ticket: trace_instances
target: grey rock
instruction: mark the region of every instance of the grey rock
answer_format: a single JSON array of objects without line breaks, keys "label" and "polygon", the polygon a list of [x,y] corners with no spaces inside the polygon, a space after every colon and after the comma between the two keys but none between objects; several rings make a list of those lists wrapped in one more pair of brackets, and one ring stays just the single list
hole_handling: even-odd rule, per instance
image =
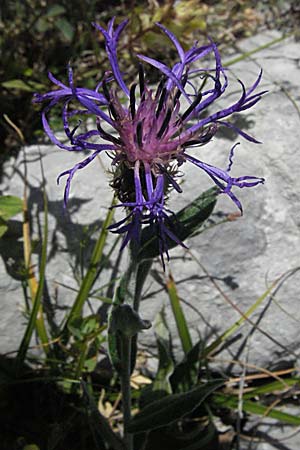
[{"label": "grey rock", "polygon": [[[193,338],[212,339],[221,334],[241,316],[265,291],[276,278],[299,266],[300,250],[300,214],[299,210],[300,168],[299,143],[300,139],[299,112],[296,108],[300,97],[299,68],[300,44],[289,38],[231,66],[229,72],[233,87],[229,98],[222,100],[222,104],[238,97],[236,76],[249,85],[255,80],[261,66],[264,70],[262,88],[270,91],[254,109],[238,117],[247,131],[264,143],[259,145],[254,145],[233,134],[223,131],[212,143],[193,153],[204,161],[226,168],[230,148],[237,140],[242,143],[236,150],[233,172],[236,176],[247,174],[266,177],[266,185],[255,188],[242,190],[237,194],[244,205],[244,216],[226,224],[209,228],[199,236],[188,241],[188,245],[193,255],[200,260],[202,268],[180,247],[171,252],[170,268],[177,283],[179,293],[186,304],[184,308]],[[56,320],[62,320],[65,306],[72,304],[77,286],[74,275],[79,273],[79,243],[86,235],[86,229],[99,228],[111,202],[112,191],[108,184],[109,177],[104,168],[110,163],[105,157],[77,173],[72,183],[68,214],[64,213],[62,205],[63,183],[58,188],[55,179],[60,172],[72,166],[84,156],[46,146],[30,146],[25,149],[29,187],[29,203],[32,213],[32,237],[40,238],[40,227],[43,221],[42,206],[41,175],[39,157],[41,153],[45,173],[47,194],[49,198],[49,260],[47,270],[47,286],[50,298],[56,298]],[[240,330],[241,337],[227,352],[215,359],[215,364],[224,368],[233,365],[238,372],[240,366],[230,362],[231,358],[247,361],[252,365],[270,367],[279,361],[295,361],[299,354],[299,325],[300,317],[298,303],[300,280],[300,273],[296,271],[290,277],[286,277],[275,297],[264,302],[251,318],[251,323],[245,323]],[[16,351],[21,339],[25,321],[22,317],[24,302],[20,282],[7,276],[4,264],[1,268],[1,352]],[[199,169],[185,164],[184,169],[183,195],[173,194],[170,199],[170,208],[177,211],[211,185],[210,180]],[[23,155],[15,161],[11,160],[7,165],[1,188],[4,193],[22,196],[24,187],[24,170]],[[152,320],[163,305],[168,305],[167,294],[153,279],[149,279],[146,288],[146,299],[142,303],[141,317]],[[241,52],[249,51],[278,37],[278,33],[268,32],[243,41],[240,45]],[[236,212],[235,205],[226,197],[221,195],[212,219],[217,220],[219,215]],[[150,330],[141,334],[141,346],[154,346],[154,332]],[[171,311],[168,306],[167,313],[175,343],[179,344]],[[110,272],[109,267],[98,282],[99,289],[109,281]],[[152,269],[164,277],[159,261]],[[216,283],[230,300],[230,304],[211,281]],[[100,302],[93,301],[94,309],[98,308]],[[87,248],[86,261],[91,250]],[[151,297],[151,292],[159,292]]]},{"label": "grey rock", "polygon": [[[262,420],[253,416],[247,423],[246,429],[248,436],[247,440],[245,437],[246,432],[241,436],[240,443],[240,450],[298,450],[300,446],[300,431],[298,427],[296,428],[290,425],[280,423],[274,419],[266,418]],[[300,411],[299,407],[294,405],[295,406],[289,406],[282,409],[285,413],[291,414],[295,416],[299,416]]]}]

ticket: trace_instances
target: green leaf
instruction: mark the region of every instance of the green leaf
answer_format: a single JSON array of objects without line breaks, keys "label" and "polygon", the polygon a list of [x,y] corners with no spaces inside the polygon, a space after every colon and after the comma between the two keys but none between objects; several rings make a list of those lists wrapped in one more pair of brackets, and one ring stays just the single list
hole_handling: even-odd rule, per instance
[{"label": "green leaf", "polygon": [[32,77],[33,73],[33,69],[30,67],[28,67],[24,69],[23,74],[24,76],[28,77]]},{"label": "green leaf", "polygon": [[240,403],[239,399],[234,396],[225,396],[227,395],[216,393],[213,397],[213,402],[217,404],[217,406],[221,407],[225,407],[235,409],[241,404],[243,411],[261,416],[274,418],[281,422],[299,426],[300,424],[300,417],[285,413],[277,409],[272,409],[271,410],[269,406],[265,406],[257,402],[249,400],[244,400]]},{"label": "green leaf", "polygon": [[[216,203],[218,192],[217,188],[211,188],[203,193],[188,205],[177,213],[175,217],[170,217],[169,226],[170,229],[175,228],[175,233],[179,240],[183,241],[190,236],[199,230],[202,225],[208,218],[212,212]],[[159,255],[159,241],[157,235],[153,233],[153,228],[149,225],[141,232],[141,250],[139,254],[139,259],[145,259],[154,258]],[[167,239],[168,250],[177,246],[179,244],[168,238]]]},{"label": "green leaf", "polygon": [[8,89],[21,90],[19,91],[33,92],[34,90],[31,86],[20,79],[14,79],[12,80],[6,81],[2,83],[2,86]]},{"label": "green leaf", "polygon": [[60,18],[55,21],[55,25],[59,30],[62,34],[65,40],[69,42],[71,42],[74,36],[75,31],[74,28],[70,22],[63,18]]},{"label": "green leaf", "polygon": [[5,234],[8,229],[8,225],[7,225],[6,221],[4,221],[0,216],[0,238]]},{"label": "green leaf", "polygon": [[3,220],[7,220],[19,213],[22,212],[23,205],[23,201],[19,198],[14,196],[8,196],[10,195],[6,196],[1,196],[0,199],[0,216]]},{"label": "green leaf", "polygon": [[285,378],[281,381],[276,381],[268,383],[254,389],[249,392],[243,394],[243,398],[245,399],[252,398],[259,395],[263,395],[267,394],[272,393],[275,391],[285,390],[287,385],[290,386],[300,386],[300,378],[296,377],[293,377],[289,378]]},{"label": "green leaf", "polygon": [[173,313],[175,320],[183,351],[186,355],[192,348],[192,340],[189,331],[188,325],[185,318],[184,314],[177,291],[176,285],[170,271],[170,273],[166,285]]},{"label": "green leaf", "polygon": [[142,409],[151,403],[160,399],[172,393],[172,388],[169,380],[174,370],[174,363],[172,353],[172,348],[171,335],[167,323],[164,310],[164,307],[156,317],[154,324],[154,328],[156,337],[158,352],[158,369],[153,383],[143,388],[139,401],[140,410]]},{"label": "green leaf", "polygon": [[8,229],[8,225],[7,220],[14,216],[22,211],[23,205],[22,199],[12,196],[0,196],[0,238],[5,234]]},{"label": "green leaf", "polygon": [[82,318],[78,317],[77,317],[72,320],[73,321],[68,323],[68,330],[74,338],[79,339],[77,340],[82,340],[83,338],[81,327],[82,322]]},{"label": "green leaf", "polygon": [[113,304],[110,310],[108,318],[108,352],[111,363],[117,372],[120,371],[121,365],[121,360],[120,360],[118,336],[114,329],[114,314],[118,307],[123,304],[126,298],[127,294],[128,276],[129,278],[128,272],[126,272],[120,280],[114,291]]},{"label": "green leaf", "polygon": [[28,84],[32,90],[32,91],[36,92],[37,91],[44,90],[46,89],[46,85],[42,83],[32,80],[28,80]]},{"label": "green leaf", "polygon": [[159,360],[158,369],[152,386],[154,391],[163,391],[171,395],[172,391],[171,385],[169,379],[173,372],[174,368],[174,362],[172,357],[171,338],[170,332],[167,324],[164,310],[163,308],[157,316],[155,322],[155,332],[158,350],[158,358]]},{"label": "green leaf", "polygon": [[52,26],[53,25],[49,22],[45,16],[44,17],[40,17],[37,21],[35,25],[36,30],[40,33],[44,33],[49,30]]},{"label": "green leaf", "polygon": [[53,17],[57,16],[66,12],[66,10],[64,6],[58,4],[54,4],[54,5],[50,7],[47,11],[46,16],[49,17]]},{"label": "green leaf", "polygon": [[175,368],[170,380],[174,391],[177,392],[184,392],[192,388],[197,382],[199,371],[200,364],[201,346],[201,341],[199,341],[186,355],[182,362],[179,363]]},{"label": "green leaf", "polygon": [[33,81],[33,80],[24,81],[20,79],[14,79],[2,83],[2,86],[8,89],[12,89],[24,91],[28,92],[32,92],[45,88],[45,85],[41,83]]},{"label": "green leaf", "polygon": [[93,357],[85,360],[84,365],[85,370],[88,372],[93,372],[95,369],[97,365],[98,361],[96,356]]},{"label": "green leaf", "polygon": [[166,426],[177,421],[181,418],[190,413],[196,408],[214,391],[222,385],[225,381],[217,381],[209,382],[196,388],[184,393],[170,395],[160,400],[152,402],[151,404],[147,406],[131,420],[128,429],[129,432],[138,433]]},{"label": "green leaf", "polygon": [[94,333],[96,329],[99,325],[99,318],[96,314],[83,318],[82,328],[82,332],[84,336],[88,336]]}]

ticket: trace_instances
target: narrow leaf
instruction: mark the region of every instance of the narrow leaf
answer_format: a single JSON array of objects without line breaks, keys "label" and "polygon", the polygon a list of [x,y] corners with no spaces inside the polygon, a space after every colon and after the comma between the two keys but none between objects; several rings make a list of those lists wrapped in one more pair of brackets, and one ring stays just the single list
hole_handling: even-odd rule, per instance
[{"label": "narrow leaf", "polygon": [[119,348],[119,338],[114,328],[114,314],[118,307],[124,303],[125,301],[127,289],[129,273],[125,272],[119,283],[116,287],[114,292],[113,303],[109,313],[108,320],[108,352],[111,363],[118,373],[121,369],[121,359]]},{"label": "narrow leaf", "polygon": [[[197,232],[208,218],[212,212],[216,203],[218,192],[217,188],[212,188],[203,193],[192,202],[175,215],[170,217],[168,225],[171,231],[174,229],[175,234],[179,240],[183,242],[187,238]],[[149,226],[141,232],[141,250],[139,254],[139,259],[156,258],[159,254],[159,241],[157,236],[153,231],[153,227]],[[179,245],[171,239],[167,238],[167,244],[169,250]]]},{"label": "narrow leaf", "polygon": [[48,8],[46,15],[48,17],[54,17],[62,14],[66,12],[66,11],[65,7],[59,4],[55,4]]},{"label": "narrow leaf", "polygon": [[173,391],[178,392],[184,392],[197,384],[198,377],[199,373],[200,364],[201,348],[201,341],[199,341],[185,356],[182,362],[176,365],[176,366],[170,380],[173,388]]},{"label": "narrow leaf", "polygon": [[154,327],[155,327],[155,332],[158,350],[158,368],[153,385],[153,391],[163,391],[169,394],[173,393],[172,392],[172,388],[169,379],[173,372],[174,368],[174,362],[172,357],[171,346],[171,339],[170,332],[167,325],[164,309],[157,315]]},{"label": "narrow leaf", "polygon": [[235,332],[239,329],[244,322],[250,317],[261,304],[271,293],[274,288],[282,278],[280,277],[265,291],[243,315],[220,336],[213,342],[207,347],[205,349],[203,353],[205,357],[215,350],[224,342]]},{"label": "narrow leaf", "polygon": [[8,229],[8,226],[6,222],[0,217],[0,238],[5,234]]},{"label": "narrow leaf", "polygon": [[34,92],[34,89],[30,85],[26,83],[22,80],[18,79],[12,79],[14,80],[9,80],[2,83],[1,83],[4,88],[8,89],[24,91],[29,92]]},{"label": "narrow leaf", "polygon": [[185,393],[169,395],[160,400],[152,402],[151,404],[147,406],[131,420],[128,431],[131,432],[137,433],[163,427],[176,421],[190,413],[196,408],[214,391],[224,383],[223,381],[217,381],[209,382]]},{"label": "narrow leaf", "polygon": [[7,220],[19,213],[22,212],[23,204],[23,200],[18,197],[7,195],[9,196],[0,196],[0,217],[5,220]]},{"label": "narrow leaf", "polygon": [[60,18],[55,21],[55,25],[59,30],[62,34],[64,38],[66,41],[71,42],[74,36],[75,32],[73,25],[67,20],[63,18]]},{"label": "narrow leaf", "polygon": [[[261,416],[270,417],[276,419],[281,422],[299,426],[300,424],[300,417],[285,413],[277,409],[272,409],[271,410],[269,406],[265,406],[260,403],[249,400],[245,400],[241,402],[241,406],[244,411],[249,413],[254,414]],[[213,396],[213,401],[220,407],[228,407],[233,409],[237,409],[239,405],[239,399],[234,396],[228,396],[218,393]]]},{"label": "narrow leaf", "polygon": [[178,332],[181,341],[182,349],[186,355],[193,347],[192,340],[190,335],[189,330],[183,311],[177,291],[176,285],[173,278],[170,272],[166,285],[173,313],[175,319]]},{"label": "narrow leaf", "polygon": [[249,392],[243,394],[243,398],[246,399],[252,398],[259,395],[263,395],[286,389],[286,386],[300,386],[300,378],[296,377],[291,377],[293,378],[284,378],[281,383],[281,381],[275,381],[261,386],[254,389]]}]

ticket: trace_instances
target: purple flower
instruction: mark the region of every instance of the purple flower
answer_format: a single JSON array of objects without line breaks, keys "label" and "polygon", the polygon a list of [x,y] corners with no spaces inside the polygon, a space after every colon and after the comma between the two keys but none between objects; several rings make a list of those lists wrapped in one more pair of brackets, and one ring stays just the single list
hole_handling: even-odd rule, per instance
[{"label": "purple flower", "polygon": [[[72,68],[68,68],[68,86],[58,80],[50,73],[49,78],[59,89],[43,94],[35,94],[35,102],[49,102],[42,114],[44,129],[54,144],[67,151],[92,151],[90,155],[72,168],[65,171],[57,178],[67,175],[64,199],[66,204],[68,199],[71,181],[76,171],[85,167],[102,151],[112,153],[113,179],[111,185],[116,192],[120,201],[119,207],[125,207],[128,212],[127,216],[110,227],[111,231],[117,233],[124,233],[123,247],[132,239],[138,240],[142,224],[154,225],[158,231],[160,250],[168,255],[166,241],[168,237],[183,246],[168,225],[169,210],[165,207],[165,200],[169,189],[173,188],[180,193],[181,189],[176,180],[179,167],[187,161],[195,165],[208,174],[217,186],[220,192],[228,195],[242,212],[242,205],[233,191],[234,187],[252,187],[264,182],[263,178],[252,176],[231,177],[230,173],[235,145],[230,152],[228,168],[224,170],[208,164],[192,156],[190,152],[210,141],[221,125],[232,128],[247,140],[257,143],[255,139],[236,127],[225,119],[233,114],[250,108],[258,102],[266,91],[255,93],[262,76],[261,72],[252,86],[248,90],[240,80],[241,94],[238,100],[224,108],[205,114],[205,110],[214,103],[217,98],[224,94],[228,84],[226,72],[222,65],[217,45],[211,41],[205,46],[195,45],[187,51],[183,49],[175,36],[161,24],[156,24],[168,37],[176,49],[179,57],[178,61],[171,69],[161,62],[146,56],[138,55],[139,60],[155,68],[161,75],[161,81],[155,89],[147,84],[142,63],[139,64],[138,81],[128,87],[119,66],[117,56],[117,46],[120,35],[128,21],[124,21],[115,28],[113,18],[106,29],[97,24],[93,24],[104,36],[111,70],[105,73],[102,80],[94,90],[76,87],[74,83]],[[63,102],[62,113],[62,121],[69,144],[62,143],[55,135],[49,124],[47,117],[49,111],[59,102]],[[88,115],[95,116],[95,128],[90,131],[80,132],[80,123],[75,127],[70,124],[74,118]],[[207,68],[191,69],[193,63],[212,53],[215,61],[215,69]],[[202,85],[198,90],[191,81],[191,76],[200,78]],[[96,143],[100,137],[105,143]],[[127,102],[121,101],[125,95]],[[183,102],[189,106],[182,107]]]}]

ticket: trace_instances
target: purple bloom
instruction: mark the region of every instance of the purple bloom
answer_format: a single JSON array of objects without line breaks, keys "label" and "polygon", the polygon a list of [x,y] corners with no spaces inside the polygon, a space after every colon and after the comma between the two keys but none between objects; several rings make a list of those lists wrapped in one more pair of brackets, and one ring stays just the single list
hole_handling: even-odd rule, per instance
[{"label": "purple bloom", "polygon": [[[231,177],[230,172],[235,145],[230,152],[228,169],[224,170],[205,163],[190,154],[192,150],[205,144],[211,140],[221,125],[231,128],[249,141],[257,143],[255,139],[225,120],[234,113],[243,111],[252,107],[260,100],[265,91],[255,93],[262,76],[261,72],[252,86],[248,90],[240,80],[241,94],[238,100],[224,108],[204,115],[204,111],[219,97],[225,92],[228,82],[216,44],[212,42],[203,46],[195,45],[187,51],[183,49],[175,36],[161,24],[156,24],[168,37],[178,52],[179,60],[173,67],[169,68],[164,63],[142,55],[136,55],[140,60],[154,67],[161,73],[161,81],[155,89],[147,84],[142,64],[139,65],[138,81],[128,87],[119,66],[117,56],[117,46],[120,35],[128,21],[124,21],[114,29],[114,19],[111,19],[106,30],[97,24],[94,25],[104,36],[111,71],[105,73],[101,83],[93,90],[78,87],[74,85],[72,69],[68,69],[68,86],[49,74],[50,79],[59,89],[43,94],[36,94],[35,102],[49,102],[42,114],[44,129],[54,144],[67,151],[92,151],[91,155],[70,169],[63,172],[58,178],[67,175],[64,199],[67,204],[71,181],[76,171],[85,167],[100,153],[104,151],[112,153],[113,179],[111,184],[118,196],[121,206],[127,208],[129,215],[110,227],[112,232],[125,234],[122,248],[132,239],[138,240],[142,224],[152,224],[158,230],[159,242],[161,254],[168,253],[166,243],[167,237],[183,245],[168,226],[168,211],[165,205],[166,196],[170,188],[182,192],[176,180],[179,166],[188,161],[200,168],[209,175],[222,193],[227,194],[242,212],[242,206],[233,191],[234,187],[252,187],[264,182],[263,178],[252,176]],[[63,102],[62,117],[64,130],[70,144],[65,144],[58,140],[50,126],[47,117],[49,111],[59,102]],[[80,132],[80,124],[72,128],[70,123],[74,118],[88,115],[95,116],[95,130]],[[191,70],[191,65],[211,53],[216,63],[214,68],[199,68]],[[198,74],[203,84],[198,91],[188,76]],[[126,105],[119,99],[125,95],[128,100]],[[94,138],[100,138],[107,143],[96,143]],[[182,109],[182,99],[189,105]]]}]

